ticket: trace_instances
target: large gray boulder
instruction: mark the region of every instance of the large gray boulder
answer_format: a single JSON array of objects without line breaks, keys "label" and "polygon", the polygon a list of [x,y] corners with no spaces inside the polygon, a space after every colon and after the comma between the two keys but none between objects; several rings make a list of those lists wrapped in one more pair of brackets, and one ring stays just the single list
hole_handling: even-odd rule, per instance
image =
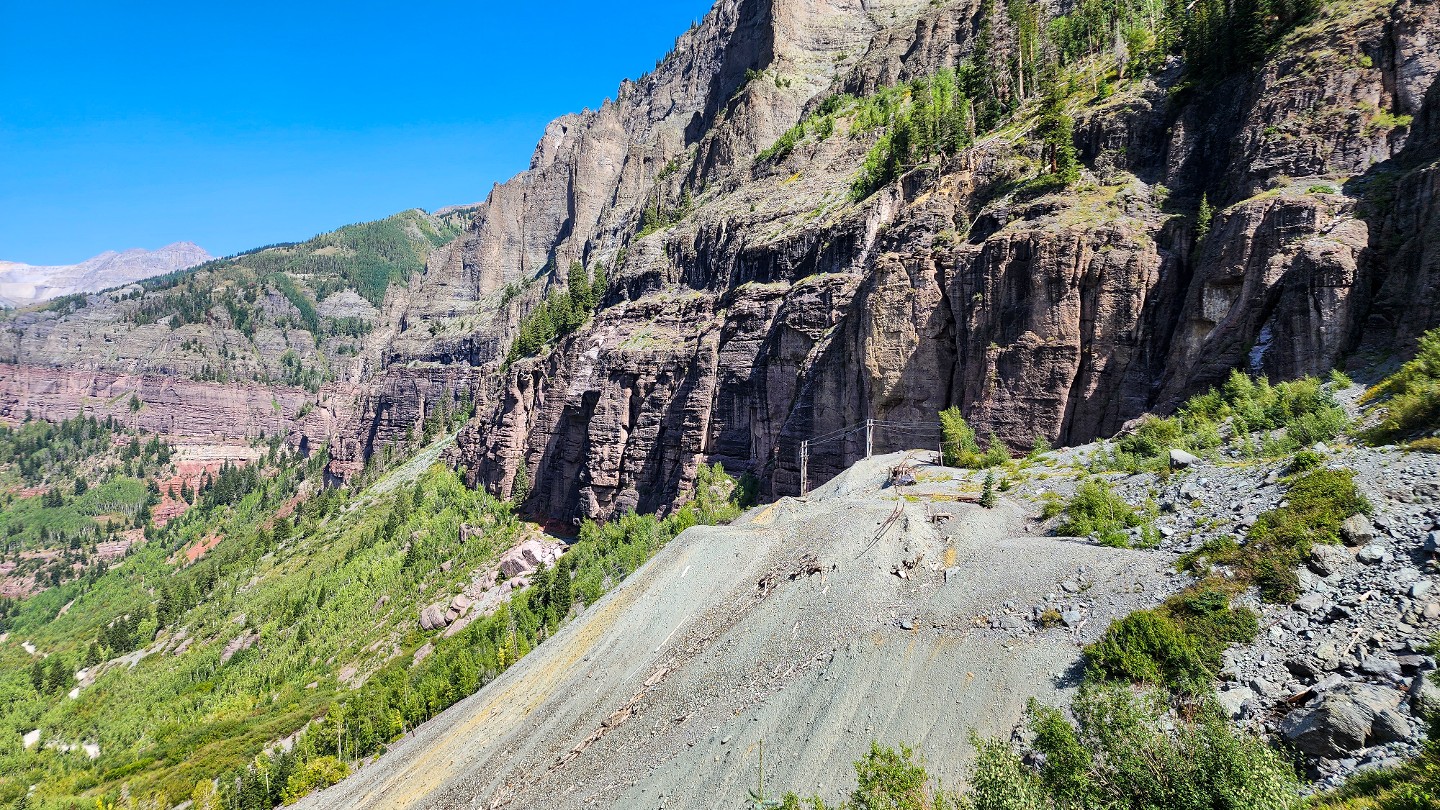
[{"label": "large gray boulder", "polygon": [[1190,453],[1180,449],[1171,449],[1169,452],[1170,461],[1172,468],[1179,469],[1186,469],[1200,462],[1200,458]]},{"label": "large gray boulder", "polygon": [[1387,738],[1376,742],[1391,741],[1396,734],[1409,733],[1408,723],[1395,711],[1401,700],[1400,693],[1394,690],[1362,684],[1351,683],[1327,692],[1311,705],[1292,711],[1282,719],[1279,728],[1281,736],[1302,752],[1312,757],[1331,759],[1343,758],[1361,750],[1378,734]]},{"label": "large gray boulder", "polygon": [[1363,546],[1375,540],[1375,529],[1370,519],[1362,514],[1356,514],[1347,519],[1342,525],[1340,530],[1342,539],[1350,546]]},{"label": "large gray boulder", "polygon": [[1310,554],[1309,567],[1317,574],[1323,577],[1329,577],[1344,570],[1353,560],[1350,552],[1339,546],[1324,544],[1313,546]]}]

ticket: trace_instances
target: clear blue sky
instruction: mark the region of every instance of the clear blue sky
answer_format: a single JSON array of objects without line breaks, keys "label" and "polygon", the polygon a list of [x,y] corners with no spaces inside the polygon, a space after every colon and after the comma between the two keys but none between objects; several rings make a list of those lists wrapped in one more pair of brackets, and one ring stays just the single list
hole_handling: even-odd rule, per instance
[{"label": "clear blue sky", "polygon": [[150,248],[188,239],[221,256],[266,243],[298,240],[352,222],[379,218],[397,211],[480,201],[492,185],[525,168],[546,123],[558,115],[600,105],[626,77],[637,78],[670,49],[676,37],[707,12],[712,0],[613,0],[609,2],[393,2],[308,0],[227,2],[0,0],[0,259],[38,264],[71,264],[107,249]]}]

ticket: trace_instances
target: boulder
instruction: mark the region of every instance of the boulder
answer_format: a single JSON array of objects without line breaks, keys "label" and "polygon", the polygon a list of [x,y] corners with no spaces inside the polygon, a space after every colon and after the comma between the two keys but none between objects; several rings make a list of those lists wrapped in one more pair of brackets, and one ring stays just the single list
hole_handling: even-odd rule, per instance
[{"label": "boulder", "polygon": [[1294,602],[1292,607],[1296,610],[1306,614],[1316,614],[1324,610],[1326,605],[1326,597],[1323,593],[1313,592],[1301,597]]},{"label": "boulder", "polygon": [[1424,550],[1431,553],[1435,553],[1440,552],[1440,530],[1433,530],[1428,533],[1424,542]]},{"label": "boulder", "polygon": [[429,631],[444,628],[450,623],[448,619],[446,606],[442,604],[433,604],[424,608],[421,612],[419,621],[422,630]]},{"label": "boulder", "polygon": [[1255,699],[1255,692],[1246,687],[1238,687],[1217,693],[1217,702],[1224,713],[1231,719],[1239,719],[1244,716],[1246,704]]},{"label": "boulder", "polygon": [[1169,452],[1170,461],[1172,468],[1179,469],[1184,469],[1199,463],[1200,458],[1190,453],[1180,449],[1171,449]]},{"label": "boulder", "polygon": [[1397,660],[1387,655],[1376,655],[1365,658],[1361,665],[1361,670],[1364,674],[1380,677],[1398,678],[1401,673],[1401,667]]},{"label": "boulder", "polygon": [[1250,680],[1249,687],[1257,694],[1269,698],[1273,698],[1281,696],[1284,690],[1278,685],[1262,678],[1257,678]]},{"label": "boulder", "polygon": [[1412,712],[1421,717],[1429,717],[1440,711],[1440,684],[1436,683],[1435,679],[1426,675],[1418,675],[1413,679],[1410,689],[1410,703]]},{"label": "boulder", "polygon": [[1350,546],[1360,546],[1365,545],[1373,541],[1375,537],[1375,528],[1369,518],[1362,514],[1357,514],[1347,519],[1342,525],[1340,530],[1342,539]]},{"label": "boulder", "polygon": [[231,640],[223,649],[220,658],[220,665],[228,663],[235,655],[256,645],[260,637],[255,631],[248,629],[240,635]]},{"label": "boulder", "polygon": [[1340,546],[1321,544],[1312,548],[1309,559],[1309,567],[1316,573],[1323,577],[1329,577],[1344,570],[1352,561],[1350,553]]},{"label": "boulder", "polygon": [[1401,713],[1394,709],[1387,709],[1378,713],[1372,726],[1371,740],[1375,744],[1400,743],[1408,743],[1414,739],[1416,732],[1409,720]]},{"label": "boulder", "polygon": [[1384,547],[1377,544],[1369,544],[1360,549],[1356,556],[1359,561],[1368,565],[1375,565],[1387,562],[1390,558],[1390,554]]},{"label": "boulder", "polygon": [[1284,666],[1292,675],[1303,682],[1313,683],[1323,676],[1325,670],[1321,662],[1313,656],[1307,655],[1301,655],[1286,661]]},{"label": "boulder", "polygon": [[1352,702],[1327,699],[1313,708],[1303,708],[1292,711],[1281,720],[1279,727],[1281,735],[1299,750],[1312,757],[1336,759],[1362,749],[1375,716]]},{"label": "boulder", "polygon": [[[1319,758],[1340,759],[1363,749],[1375,733],[1377,720],[1386,712],[1394,712],[1399,702],[1399,693],[1389,689],[1354,683],[1343,685],[1325,693],[1311,705],[1292,711],[1281,719],[1279,730],[1282,737],[1308,756]],[[1386,716],[1380,732],[1389,735],[1401,730],[1394,717]]]},{"label": "boulder", "polygon": [[1436,669],[1436,660],[1431,656],[1419,654],[1398,656],[1397,661],[1402,671],[1408,674],[1414,674],[1418,672],[1429,672]]},{"label": "boulder", "polygon": [[551,543],[532,538],[524,541],[508,550],[500,557],[499,568],[509,579],[532,573],[542,566],[552,565],[563,553],[564,547],[557,543]]}]

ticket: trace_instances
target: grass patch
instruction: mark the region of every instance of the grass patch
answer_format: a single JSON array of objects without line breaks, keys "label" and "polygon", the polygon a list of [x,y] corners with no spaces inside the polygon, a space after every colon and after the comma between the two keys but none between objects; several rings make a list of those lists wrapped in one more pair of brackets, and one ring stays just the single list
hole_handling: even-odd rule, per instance
[{"label": "grass patch", "polygon": [[1382,418],[1378,424],[1363,433],[1362,438],[1373,444],[1385,444],[1420,437],[1416,443],[1424,445],[1416,449],[1430,449],[1433,445],[1433,434],[1440,429],[1440,328],[1427,333],[1421,338],[1417,356],[1395,373],[1367,392],[1361,402],[1383,402]]}]

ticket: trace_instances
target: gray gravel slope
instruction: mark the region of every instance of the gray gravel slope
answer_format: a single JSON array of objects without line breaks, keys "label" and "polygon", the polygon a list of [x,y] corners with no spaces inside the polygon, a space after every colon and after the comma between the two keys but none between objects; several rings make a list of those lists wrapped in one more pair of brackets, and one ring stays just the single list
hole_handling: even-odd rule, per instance
[{"label": "gray gravel slope", "polygon": [[[1077,676],[1081,643],[1091,640],[1115,617],[1151,603],[1167,579],[1165,555],[1103,548],[1083,542],[1029,535],[1021,507],[1007,502],[992,511],[945,499],[961,485],[930,469],[922,488],[933,497],[904,500],[882,485],[897,455],[860,464],[804,501],[787,500],[752,512],[730,527],[697,527],[684,533],[624,584],[486,688],[446,712],[347,781],[298,803],[299,808],[449,808],[712,807],[739,803],[755,778],[759,744],[764,739],[768,784],[834,797],[847,790],[848,764],[877,740],[957,753],[930,766],[946,782],[960,781],[969,756],[968,733],[1007,734],[1020,719],[1029,697],[1058,702]],[[1036,631],[1028,618],[1041,605],[1065,610],[1075,626]],[[902,515],[877,538],[898,504]]]}]

